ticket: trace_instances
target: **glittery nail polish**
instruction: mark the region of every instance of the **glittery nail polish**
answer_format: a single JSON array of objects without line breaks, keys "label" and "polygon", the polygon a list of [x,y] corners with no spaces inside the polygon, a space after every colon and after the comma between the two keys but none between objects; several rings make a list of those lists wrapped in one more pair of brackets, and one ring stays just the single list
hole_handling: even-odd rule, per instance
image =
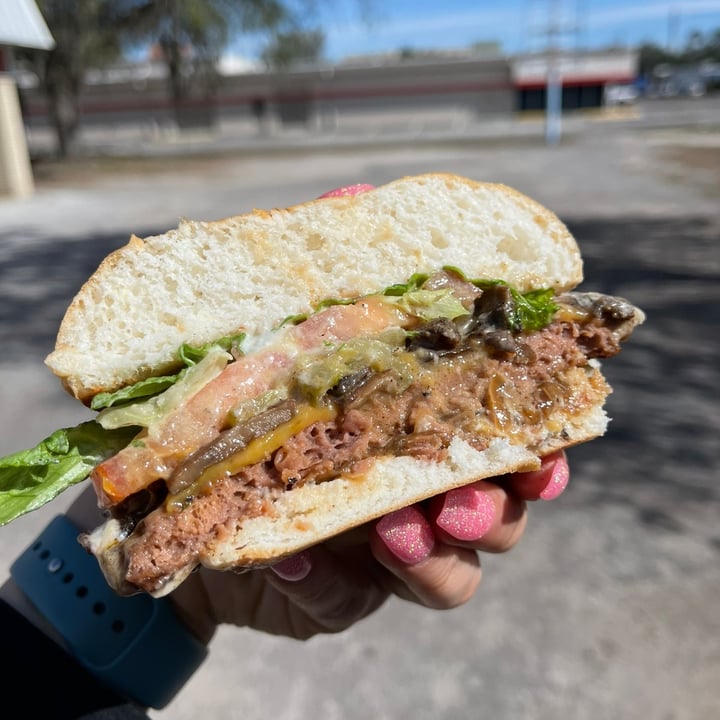
[{"label": "glittery nail polish", "polygon": [[296,582],[304,579],[309,574],[312,567],[309,554],[305,552],[301,552],[284,559],[274,564],[270,568],[277,576],[284,580]]},{"label": "glittery nail polish", "polygon": [[540,498],[547,501],[555,499],[565,490],[569,480],[569,467],[567,462],[564,457],[560,457],[554,462],[550,480],[547,485],[540,494]]},{"label": "glittery nail polish", "polygon": [[421,512],[414,507],[410,506],[385,516],[377,523],[376,530],[390,551],[401,561],[408,564],[416,564],[427,558],[434,548],[435,540],[431,527]]},{"label": "glittery nail polish", "polygon": [[357,195],[374,189],[374,186],[367,184],[357,184],[334,189],[320,196],[321,199],[338,197],[351,196]]},{"label": "glittery nail polish", "polygon": [[465,487],[450,491],[445,496],[443,507],[436,519],[436,524],[454,538],[464,541],[474,541],[484,536],[492,527],[496,513],[494,501],[489,494],[471,487]]}]

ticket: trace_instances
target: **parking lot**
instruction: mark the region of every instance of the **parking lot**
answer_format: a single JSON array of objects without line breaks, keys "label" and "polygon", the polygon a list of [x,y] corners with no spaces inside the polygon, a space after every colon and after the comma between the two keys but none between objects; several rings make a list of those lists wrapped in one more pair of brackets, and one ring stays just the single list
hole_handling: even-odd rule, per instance
[{"label": "parking lot", "polygon": [[[695,720],[720,716],[718,637],[720,633],[720,486],[718,482],[720,249],[720,128],[708,123],[587,123],[567,134],[559,147],[545,147],[541,135],[422,138],[413,143],[295,145],[264,152],[245,147],[212,152],[81,159],[67,165],[39,164],[36,195],[22,200],[0,200],[0,454],[31,446],[55,429],[85,419],[89,412],[65,395],[43,364],[68,301],[103,256],[135,234],[143,236],[175,226],[179,218],[214,219],[249,210],[294,204],[334,187],[357,182],[379,184],[406,174],[441,171],[507,183],[555,210],[575,234],[585,259],[585,289],[623,295],[647,311],[648,319],[618,357],[606,362],[606,375],[615,389],[607,408],[613,420],[605,437],[571,451],[571,485],[557,501],[533,506],[524,540],[508,555],[483,558],[485,573],[480,593],[465,607],[441,614],[394,600],[350,631],[301,643],[227,627],[214,639],[211,657],[169,708],[153,715],[159,719],[212,718],[422,719],[593,720]],[[0,567],[3,571],[49,517],[69,502],[69,497],[0,529]]]}]

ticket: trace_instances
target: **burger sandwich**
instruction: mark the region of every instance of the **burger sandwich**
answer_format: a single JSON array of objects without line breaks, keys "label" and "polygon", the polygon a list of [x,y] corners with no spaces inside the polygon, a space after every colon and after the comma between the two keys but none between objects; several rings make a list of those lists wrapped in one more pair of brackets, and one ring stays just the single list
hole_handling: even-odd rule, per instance
[{"label": "burger sandwich", "polygon": [[561,221],[544,207],[510,188],[439,173],[404,178],[358,194],[324,197],[292,208],[260,211],[215,222],[185,221],[167,234],[137,239],[107,257],[70,303],[47,363],[71,394],[97,412],[92,421],[58,431],[34,448],[0,460],[0,522],[4,523],[51,500],[64,489],[89,477],[106,520],[80,540],[97,558],[110,585],[121,595],[142,591],[160,597],[179,585],[198,564],[221,570],[263,566],[405,506],[480,479],[539,468],[542,456],[604,434],[608,420],[603,405],[610,391],[599,361],[615,355],[644,315],[625,299],[575,290],[583,278],[578,246]]}]

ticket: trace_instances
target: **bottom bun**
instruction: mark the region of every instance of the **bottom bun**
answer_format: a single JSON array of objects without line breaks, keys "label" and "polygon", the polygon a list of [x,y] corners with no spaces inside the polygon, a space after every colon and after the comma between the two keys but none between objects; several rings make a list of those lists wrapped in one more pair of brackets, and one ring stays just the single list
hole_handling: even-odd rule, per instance
[{"label": "bottom bun", "polygon": [[[178,587],[198,565],[219,570],[239,570],[266,566],[288,556],[335,537],[399,509],[476,481],[540,468],[540,458],[559,450],[594,439],[605,432],[609,420],[601,404],[609,389],[596,367],[581,384],[588,393],[597,393],[594,404],[581,413],[562,411],[553,415],[557,431],[549,431],[530,449],[526,444],[516,444],[505,438],[495,438],[484,451],[476,450],[458,436],[453,439],[443,460],[436,462],[405,456],[384,456],[373,460],[366,473],[340,477],[319,483],[308,483],[280,495],[266,514],[228,522],[216,528],[215,538],[206,545],[194,561],[157,578],[142,589],[155,597],[162,597]],[[126,580],[126,553],[134,544],[143,540],[142,532],[125,536],[118,520],[109,520],[82,541],[96,557],[110,585],[120,594],[133,594],[140,589]]]},{"label": "bottom bun", "polygon": [[[378,459],[366,475],[340,478],[319,484],[308,484],[283,495],[275,502],[273,515],[250,518],[212,545],[201,563],[208,567],[223,570],[266,565],[404,507],[476,481],[512,473],[540,469],[540,457],[524,447],[510,444],[507,440],[497,439],[484,451],[477,451],[458,437],[449,446],[446,459],[438,464],[409,457],[386,457]],[[571,439],[549,438],[543,447],[541,455],[546,455],[558,449],[583,442],[603,434],[607,424],[607,416],[601,408],[596,408],[586,416],[580,426],[564,429]]]},{"label": "bottom bun", "polygon": [[235,531],[212,546],[202,564],[219,569],[227,569],[242,566],[263,565],[301,550],[406,506],[480,479],[517,471],[537,469],[540,465],[538,457],[521,446],[514,446],[503,440],[496,440],[486,451],[478,452],[461,439],[455,438],[449,446],[447,458],[441,463],[431,463],[406,456],[379,458],[365,476],[341,477],[328,482],[306,485],[281,496],[274,504],[275,515],[248,518]]}]

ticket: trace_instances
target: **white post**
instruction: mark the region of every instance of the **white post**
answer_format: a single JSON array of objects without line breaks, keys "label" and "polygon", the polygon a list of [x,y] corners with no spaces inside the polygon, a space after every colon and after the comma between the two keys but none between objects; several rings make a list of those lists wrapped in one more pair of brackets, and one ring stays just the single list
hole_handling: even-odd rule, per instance
[{"label": "white post", "polygon": [[548,62],[546,81],[546,114],[545,131],[546,143],[552,147],[560,143],[562,132],[562,77],[557,63],[554,58],[550,55]]},{"label": "white post", "polygon": [[13,78],[8,74],[0,74],[0,195],[9,195],[17,197],[27,196],[34,192],[34,184],[31,166],[16,84]]}]

